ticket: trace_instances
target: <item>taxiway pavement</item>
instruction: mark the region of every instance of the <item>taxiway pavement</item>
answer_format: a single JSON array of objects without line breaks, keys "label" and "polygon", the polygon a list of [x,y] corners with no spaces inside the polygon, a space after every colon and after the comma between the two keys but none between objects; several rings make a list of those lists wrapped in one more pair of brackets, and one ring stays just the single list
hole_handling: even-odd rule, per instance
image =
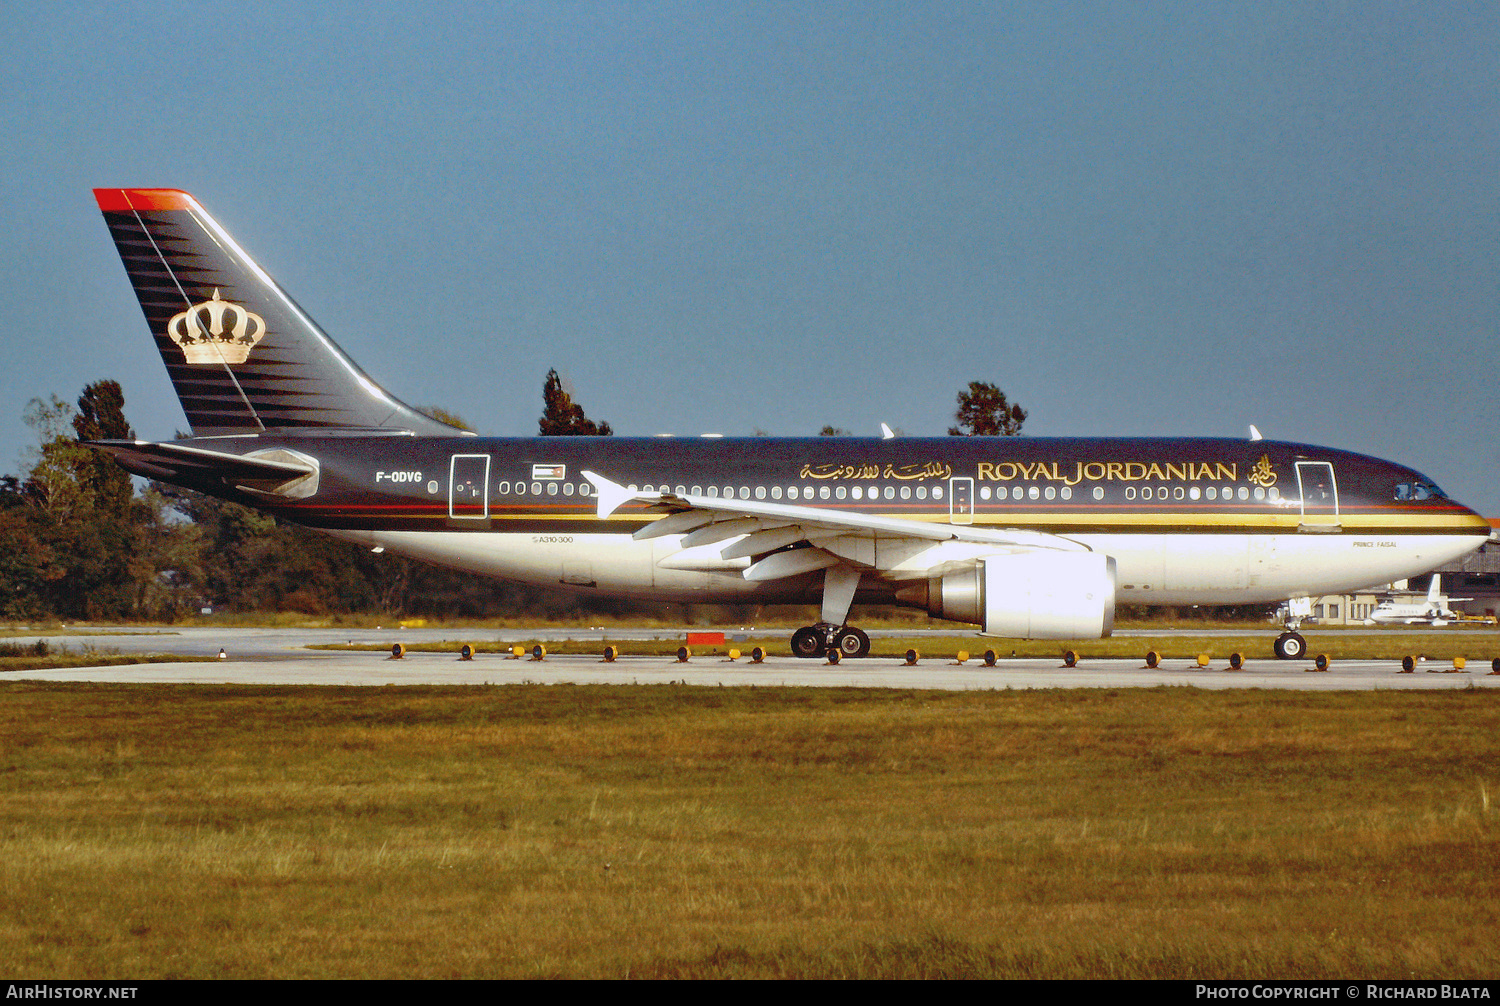
[{"label": "taxiway pavement", "polygon": [[[1001,658],[993,668],[974,658],[959,666],[951,655],[929,654],[913,666],[886,656],[832,663],[773,655],[760,664],[700,653],[684,664],[671,657],[624,654],[612,663],[596,655],[549,655],[542,661],[480,652],[470,662],[458,659],[457,650],[463,642],[502,641],[527,644],[567,638],[604,640],[604,630],[486,630],[461,636],[452,629],[307,629],[191,628],[155,632],[74,627],[73,634],[36,637],[69,649],[213,656],[224,650],[224,660],[5,672],[0,679],[98,682],[356,686],[401,685],[564,684],[680,684],[704,686],[795,686],[970,689],[1187,686],[1191,687],[1315,690],[1433,689],[1500,686],[1500,675],[1490,674],[1495,635],[1492,630],[1476,641],[1475,654],[1463,671],[1454,671],[1452,661],[1434,660],[1419,664],[1414,673],[1401,673],[1397,661],[1333,661],[1327,671],[1316,671],[1312,661],[1247,660],[1242,670],[1229,670],[1226,654],[1216,655],[1205,668],[1188,659],[1164,659],[1157,668],[1146,668],[1141,659],[1081,659],[1077,667],[1063,667],[1057,658]],[[406,644],[448,642],[449,652],[408,652],[399,660],[391,659],[388,648],[397,640]],[[306,648],[325,643],[374,644],[382,651],[331,651]],[[636,638],[681,638],[681,630],[642,630]],[[987,642],[977,636],[970,653],[983,653]],[[611,628],[607,636],[613,641],[629,634]]]}]

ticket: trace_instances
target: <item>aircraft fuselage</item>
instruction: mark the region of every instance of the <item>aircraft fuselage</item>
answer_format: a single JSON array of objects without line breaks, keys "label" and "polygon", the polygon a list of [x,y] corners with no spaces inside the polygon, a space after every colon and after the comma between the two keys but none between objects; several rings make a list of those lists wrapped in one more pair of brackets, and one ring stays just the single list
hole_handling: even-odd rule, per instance
[{"label": "aircraft fuselage", "polygon": [[[1308,445],[1223,439],[857,438],[522,438],[333,436],[311,430],[307,435],[206,438],[179,443],[233,452],[285,449],[317,460],[316,492],[299,499],[245,492],[241,500],[292,521],[404,555],[503,578],[615,596],[694,600],[815,601],[822,581],[813,575],[757,583],[741,576],[750,558],[722,559],[722,544],[683,550],[680,534],[639,541],[629,536],[660,515],[635,505],[600,519],[586,469],[639,490],[775,502],[939,524],[1036,531],[1066,538],[1116,559],[1120,602],[1156,605],[1251,603],[1350,590],[1423,572],[1476,548],[1490,532],[1482,518],[1444,496],[1414,499],[1409,487],[1426,481],[1409,469],[1370,457]],[[892,600],[900,580],[869,574],[860,582],[860,601]]]}]

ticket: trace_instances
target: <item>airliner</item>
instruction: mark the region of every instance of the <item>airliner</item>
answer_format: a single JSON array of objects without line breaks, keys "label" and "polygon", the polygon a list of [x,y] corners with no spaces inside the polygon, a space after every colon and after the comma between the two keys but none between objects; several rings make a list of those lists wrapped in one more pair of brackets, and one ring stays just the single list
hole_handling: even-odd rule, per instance
[{"label": "airliner", "polygon": [[189,194],[178,190],[110,188],[94,192],[193,434],[169,442],[96,441],[128,471],[237,502],[364,546],[489,576],[604,596],[688,602],[806,603],[819,606],[819,620],[791,635],[791,651],[802,657],[866,655],[870,639],[848,620],[854,603],[900,604],[1003,637],[1069,639],[1109,636],[1118,604],[1173,606],[1286,602],[1286,627],[1272,648],[1279,658],[1298,658],[1307,646],[1298,629],[1314,598],[1417,575],[1460,557],[1488,540],[1490,526],[1420,473],[1376,458],[1305,444],[1254,439],[1162,438],[776,438],[475,437],[401,403],[360,369]]}]

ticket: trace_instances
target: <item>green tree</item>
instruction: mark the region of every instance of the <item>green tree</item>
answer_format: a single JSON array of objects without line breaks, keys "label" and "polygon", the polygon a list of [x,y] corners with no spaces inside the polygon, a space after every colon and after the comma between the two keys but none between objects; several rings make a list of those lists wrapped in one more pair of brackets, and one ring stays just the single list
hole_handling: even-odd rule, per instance
[{"label": "green tree", "polygon": [[574,403],[569,392],[565,390],[556,369],[548,371],[544,386],[544,411],[539,421],[540,435],[545,436],[571,435],[606,436],[612,435],[612,430],[607,422],[596,423],[586,417],[582,408]]},{"label": "green tree", "polygon": [[834,426],[830,424],[821,428],[818,435],[821,436],[835,437],[850,436],[851,434],[848,430]]},{"label": "green tree", "polygon": [[1004,393],[993,383],[975,381],[957,395],[958,408],[953,416],[959,425],[948,428],[948,434],[954,436],[1019,436],[1028,413],[1019,406],[1009,403]]},{"label": "green tree", "polygon": [[24,452],[31,465],[25,481],[25,492],[30,501],[55,523],[61,524],[92,509],[92,491],[82,475],[91,465],[93,451],[78,444],[67,432],[75,415],[73,408],[54,394],[47,400],[32,398],[23,412],[23,419],[37,436],[37,445]]},{"label": "green tree", "polygon": [[[82,441],[135,439],[134,431],[124,417],[124,396],[119,383],[113,380],[101,380],[87,385],[78,400],[78,408],[71,420],[77,439]],[[130,476],[103,451],[90,449],[79,468],[79,479],[91,496],[95,508],[114,515],[123,515],[129,510],[135,497]]]}]

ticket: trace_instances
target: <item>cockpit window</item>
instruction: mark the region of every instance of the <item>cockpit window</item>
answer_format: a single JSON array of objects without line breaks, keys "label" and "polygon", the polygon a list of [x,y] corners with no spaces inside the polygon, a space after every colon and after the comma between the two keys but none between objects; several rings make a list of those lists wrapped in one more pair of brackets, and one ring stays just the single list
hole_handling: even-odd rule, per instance
[{"label": "cockpit window", "polygon": [[1394,498],[1398,501],[1417,501],[1446,498],[1446,493],[1434,483],[1424,478],[1419,478],[1413,481],[1399,483],[1395,488]]}]

